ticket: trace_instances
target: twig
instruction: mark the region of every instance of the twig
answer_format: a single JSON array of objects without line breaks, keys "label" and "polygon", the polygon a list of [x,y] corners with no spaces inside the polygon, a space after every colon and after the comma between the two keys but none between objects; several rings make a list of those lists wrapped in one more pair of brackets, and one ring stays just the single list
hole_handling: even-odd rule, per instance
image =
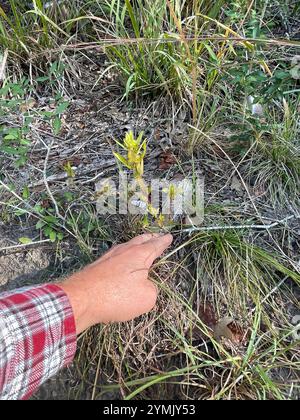
[{"label": "twig", "polygon": [[216,231],[221,230],[233,230],[240,229],[238,230],[247,229],[257,229],[266,230],[271,229],[279,225],[286,223],[286,222],[295,218],[299,218],[300,216],[291,215],[282,220],[269,224],[263,225],[259,225],[253,224],[249,225],[243,224],[245,225],[232,225],[218,226],[198,227],[200,228],[195,227],[187,229],[183,229],[181,232],[191,233],[196,232]]},{"label": "twig", "polygon": [[53,140],[48,147],[47,145],[47,154],[44,162],[43,179],[46,189],[51,200],[55,208],[55,210],[57,217],[65,222],[65,221],[64,217],[60,213],[58,205],[50,189],[47,178],[47,167],[50,154],[52,145],[54,142]]},{"label": "twig", "polygon": [[80,183],[82,184],[80,185],[84,185],[95,181],[100,177],[104,175],[104,172],[102,172],[97,174],[92,178],[84,181]]},{"label": "twig", "polygon": [[245,22],[249,14],[250,13],[254,3],[254,0],[251,0],[250,4],[246,12],[246,13],[243,18],[240,24],[239,25],[239,29],[243,28]]},{"label": "twig", "polygon": [[24,206],[30,210],[30,212],[34,214],[35,213],[35,209],[31,206],[21,197],[14,191],[2,181],[0,179],[0,185],[6,190],[10,193],[21,202],[25,205]]},{"label": "twig", "polygon": [[38,215],[33,213],[28,210],[22,208],[16,205],[13,205],[7,202],[0,201],[0,206],[8,207],[14,210],[24,212],[24,214],[27,214],[31,216],[39,219],[39,217]]},{"label": "twig", "polygon": [[[90,165],[84,170],[76,171],[75,178],[74,178],[77,183],[81,177],[85,176],[94,171],[98,172],[99,168],[99,165]],[[68,176],[65,171],[60,173],[47,177],[47,182],[48,184],[67,180]],[[29,184],[29,187],[32,188],[38,187],[44,185],[44,179],[39,181]],[[102,171],[101,173],[97,173],[94,178],[93,178],[87,182],[92,181],[98,177],[102,176],[106,173]],[[113,165],[108,162],[106,165],[101,167],[101,169],[105,169],[106,170]]]},{"label": "twig", "polygon": [[[168,39],[154,38],[107,38],[97,42],[69,44],[64,44],[58,48],[47,50],[47,53],[52,53],[68,50],[88,50],[95,49],[103,52],[106,47],[119,45],[144,43],[145,44],[154,44],[158,43],[165,44],[169,44],[182,42],[181,38]],[[223,43],[224,41],[241,43],[246,42],[258,43],[268,45],[299,47],[300,45],[299,41],[294,41],[282,39],[271,39],[239,37],[207,36],[196,37],[193,36],[184,38],[187,42],[204,41],[220,42]],[[45,52],[40,52],[33,57],[34,58],[45,54]]]},{"label": "twig", "polygon": [[[4,183],[0,179],[0,185],[10,193],[22,203],[23,203],[26,208],[24,209],[21,208],[17,206],[12,205],[9,203],[5,203],[0,201],[0,205],[8,206],[9,207],[18,210],[24,211],[28,214],[39,219],[39,220],[43,220],[43,216],[36,212],[36,210],[31,206],[21,197],[10,188]],[[63,224],[58,224],[57,226],[61,227],[73,237],[75,237],[75,235]]]},{"label": "twig", "polygon": [[8,50],[6,49],[3,54],[2,59],[2,61],[0,63],[0,82],[3,81],[4,78],[6,65],[8,57]]},{"label": "twig", "polygon": [[41,244],[51,242],[50,239],[45,239],[40,241],[30,242],[26,244],[20,244],[6,247],[2,248],[0,248],[0,253],[4,251],[6,251],[10,250],[23,248],[30,247],[32,246]]}]

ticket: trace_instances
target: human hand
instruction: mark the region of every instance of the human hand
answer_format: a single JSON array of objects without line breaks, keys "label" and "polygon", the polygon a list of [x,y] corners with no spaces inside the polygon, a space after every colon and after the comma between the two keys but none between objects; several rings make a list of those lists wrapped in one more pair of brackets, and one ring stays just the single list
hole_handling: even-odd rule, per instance
[{"label": "human hand", "polygon": [[145,234],[135,238],[128,242],[114,247],[98,260],[64,281],[60,286],[67,294],[73,308],[76,324],[77,334],[94,324],[127,321],[150,311],[155,305],[158,293],[156,286],[148,278],[149,270],[156,258],[158,258],[172,242],[172,235]]}]

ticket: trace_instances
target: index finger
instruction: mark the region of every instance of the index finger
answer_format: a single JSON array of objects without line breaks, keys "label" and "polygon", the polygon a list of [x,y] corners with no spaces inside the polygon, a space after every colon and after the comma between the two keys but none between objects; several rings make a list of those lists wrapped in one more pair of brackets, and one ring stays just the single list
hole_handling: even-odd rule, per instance
[{"label": "index finger", "polygon": [[145,262],[146,266],[150,268],[154,261],[163,254],[163,253],[171,244],[173,240],[173,236],[171,234],[167,234],[162,236],[151,239],[148,241],[141,244],[141,250],[143,253],[144,258],[145,256]]}]

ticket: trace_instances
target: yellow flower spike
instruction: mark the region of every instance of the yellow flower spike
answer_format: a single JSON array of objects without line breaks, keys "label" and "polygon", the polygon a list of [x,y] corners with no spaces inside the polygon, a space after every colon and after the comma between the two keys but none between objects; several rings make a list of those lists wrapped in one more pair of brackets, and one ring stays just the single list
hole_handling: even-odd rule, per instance
[{"label": "yellow flower spike", "polygon": [[170,200],[174,200],[174,199],[176,195],[176,189],[174,185],[170,185],[168,195],[169,193],[169,197],[172,199]]},{"label": "yellow flower spike", "polygon": [[144,158],[146,154],[147,146],[146,140],[142,141],[143,137],[143,132],[140,133],[137,139],[135,139],[133,131],[126,132],[125,138],[123,144],[122,144],[117,141],[117,144],[125,150],[127,151],[127,159],[118,153],[114,152],[115,157],[125,166],[129,169],[133,171],[135,177],[142,178],[144,171]]},{"label": "yellow flower spike", "polygon": [[133,131],[130,131],[126,134],[124,142],[125,147],[129,150],[134,150],[136,146],[136,139],[135,141]]},{"label": "yellow flower spike", "polygon": [[176,185],[172,184],[167,188],[163,188],[165,189],[161,190],[169,196],[171,200],[174,200],[177,195],[183,193],[183,191],[182,187],[177,187]]},{"label": "yellow flower spike", "polygon": [[164,215],[160,213],[157,219],[157,222],[160,228],[161,226],[161,229],[164,225],[165,220],[165,216]]},{"label": "yellow flower spike", "polygon": [[143,159],[138,159],[140,160],[136,163],[135,170],[135,176],[142,177],[144,172],[144,164]]},{"label": "yellow flower spike", "polygon": [[143,132],[135,139],[133,131],[129,131],[125,136],[123,144],[117,142],[118,145],[128,153],[126,158],[119,154],[114,152],[115,157],[125,166],[129,169],[133,171],[133,175],[137,184],[140,188],[141,191],[140,196],[140,200],[147,205],[147,215],[145,215],[143,224],[145,226],[149,224],[148,214],[149,215],[156,219],[159,226],[163,228],[164,220],[165,220],[164,216],[159,214],[159,210],[153,207],[150,202],[149,197],[149,191],[147,185],[143,179],[144,169],[144,159],[146,154],[147,148],[147,144],[146,140],[143,140]]},{"label": "yellow flower spike", "polygon": [[148,211],[150,215],[156,218],[158,217],[159,210],[155,208],[150,204],[149,204],[147,208]]}]

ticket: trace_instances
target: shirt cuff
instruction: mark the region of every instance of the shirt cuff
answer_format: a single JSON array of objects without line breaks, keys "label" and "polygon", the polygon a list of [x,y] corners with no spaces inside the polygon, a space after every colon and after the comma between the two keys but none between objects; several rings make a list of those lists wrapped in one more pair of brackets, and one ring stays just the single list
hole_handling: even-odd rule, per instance
[{"label": "shirt cuff", "polygon": [[76,349],[76,329],[73,311],[67,295],[57,284],[48,284],[34,287],[23,288],[16,291],[0,294],[0,319],[1,323],[0,340],[0,352],[1,356],[0,367],[0,399],[28,399],[38,388],[44,382],[73,360]]}]

